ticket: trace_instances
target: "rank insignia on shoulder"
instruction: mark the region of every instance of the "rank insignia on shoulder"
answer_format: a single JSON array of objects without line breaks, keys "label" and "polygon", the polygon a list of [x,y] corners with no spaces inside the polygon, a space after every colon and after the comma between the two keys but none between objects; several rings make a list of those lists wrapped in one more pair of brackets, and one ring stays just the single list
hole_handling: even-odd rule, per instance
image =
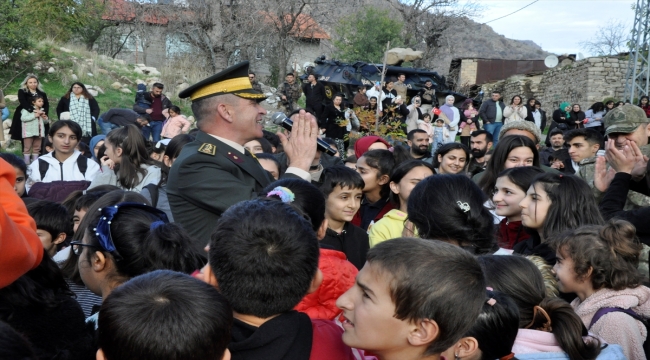
[{"label": "rank insignia on shoulder", "polygon": [[227,155],[227,157],[231,159],[234,162],[238,164],[239,164],[245,161],[244,160],[240,155],[234,154],[232,152],[228,152]]},{"label": "rank insignia on shoulder", "polygon": [[216,153],[216,146],[212,144],[208,143],[204,143],[199,147],[198,152],[214,156]]}]

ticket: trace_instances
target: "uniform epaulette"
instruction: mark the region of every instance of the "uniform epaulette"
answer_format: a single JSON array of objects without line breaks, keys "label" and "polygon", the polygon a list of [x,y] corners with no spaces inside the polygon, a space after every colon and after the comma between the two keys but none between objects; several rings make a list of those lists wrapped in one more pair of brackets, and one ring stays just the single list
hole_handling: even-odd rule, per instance
[{"label": "uniform epaulette", "polygon": [[204,143],[199,147],[198,152],[214,156],[216,153],[216,146],[213,144],[208,143]]}]

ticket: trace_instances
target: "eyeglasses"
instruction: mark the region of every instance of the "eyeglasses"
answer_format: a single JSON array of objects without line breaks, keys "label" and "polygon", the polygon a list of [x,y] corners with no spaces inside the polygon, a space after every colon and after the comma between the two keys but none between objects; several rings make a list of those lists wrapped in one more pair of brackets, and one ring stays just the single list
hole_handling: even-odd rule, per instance
[{"label": "eyeglasses", "polygon": [[72,251],[75,255],[80,256],[83,251],[83,247],[87,247],[101,249],[101,247],[96,245],[84,244],[80,241],[74,241],[70,243]]}]

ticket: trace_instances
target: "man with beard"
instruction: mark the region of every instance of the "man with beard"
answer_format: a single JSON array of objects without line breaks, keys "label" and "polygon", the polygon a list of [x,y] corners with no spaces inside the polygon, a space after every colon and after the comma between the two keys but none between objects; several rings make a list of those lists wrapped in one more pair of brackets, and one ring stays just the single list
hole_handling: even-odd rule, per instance
[{"label": "man with beard", "polygon": [[432,161],[431,154],[429,150],[429,144],[430,140],[427,132],[421,129],[416,129],[410,131],[407,136],[407,143],[410,148],[410,155],[415,159],[430,162]]},{"label": "man with beard", "polygon": [[485,170],[488,160],[487,162],[486,154],[493,144],[493,135],[485,130],[478,130],[471,133],[470,141],[471,159],[469,163],[468,170],[472,177],[477,174]]},{"label": "man with beard", "polygon": [[551,147],[546,147],[540,151],[540,163],[546,166],[550,166],[549,157],[556,151],[563,149],[565,144],[564,135],[563,131],[555,127],[548,135],[550,139]]}]

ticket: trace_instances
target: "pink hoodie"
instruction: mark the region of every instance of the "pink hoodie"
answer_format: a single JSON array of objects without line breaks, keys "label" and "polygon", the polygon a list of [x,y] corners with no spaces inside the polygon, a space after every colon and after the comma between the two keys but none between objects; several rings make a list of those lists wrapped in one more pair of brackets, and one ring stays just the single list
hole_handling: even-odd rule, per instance
[{"label": "pink hoodie", "polygon": [[167,138],[172,138],[182,133],[187,133],[190,128],[190,122],[181,115],[176,115],[178,116],[168,118],[165,123],[161,132],[161,136]]},{"label": "pink hoodie", "polygon": [[[645,325],[626,314],[621,312],[612,312],[602,316],[588,331],[603,339],[608,343],[620,345],[629,360],[645,359],[643,344],[647,336]],[[605,307],[616,307],[626,309],[631,309],[638,314],[645,317],[650,317],[650,289],[644,286],[617,291],[605,288],[597,291],[582,302],[577,297],[571,304],[585,325],[589,326],[593,317],[598,310]]]}]

